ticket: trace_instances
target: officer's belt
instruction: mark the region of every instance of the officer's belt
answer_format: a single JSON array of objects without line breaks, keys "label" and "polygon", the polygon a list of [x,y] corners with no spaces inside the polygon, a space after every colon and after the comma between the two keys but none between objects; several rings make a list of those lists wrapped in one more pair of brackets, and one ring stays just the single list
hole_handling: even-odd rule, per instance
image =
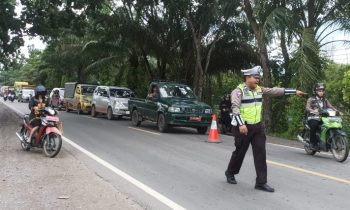
[{"label": "officer's belt", "polygon": [[254,125],[252,126],[257,125],[262,123],[260,122],[254,124],[251,124],[246,121],[245,120],[245,124],[248,125]]}]

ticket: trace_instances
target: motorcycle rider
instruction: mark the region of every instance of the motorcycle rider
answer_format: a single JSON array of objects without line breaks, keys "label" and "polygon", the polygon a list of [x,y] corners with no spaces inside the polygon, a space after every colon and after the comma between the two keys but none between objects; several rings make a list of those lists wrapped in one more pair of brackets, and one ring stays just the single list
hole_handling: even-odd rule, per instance
[{"label": "motorcycle rider", "polygon": [[310,128],[310,148],[315,149],[317,149],[319,141],[316,136],[317,129],[318,129],[321,123],[320,114],[321,111],[328,108],[332,108],[338,112],[324,96],[325,89],[325,85],[322,83],[316,83],[313,90],[315,96],[308,98],[306,105],[307,118],[308,124]]},{"label": "motorcycle rider", "polygon": [[52,107],[59,107],[60,103],[60,96],[59,91],[57,88],[53,93],[52,97],[51,98],[51,103],[50,103]]},{"label": "motorcycle rider", "polygon": [[9,91],[9,93],[7,99],[8,99],[13,102],[16,98],[16,94],[14,90],[13,90]]},{"label": "motorcycle rider", "polygon": [[27,138],[26,143],[30,144],[32,138],[34,133],[38,130],[41,124],[40,115],[40,114],[39,110],[45,107],[46,106],[45,101],[45,97],[47,93],[46,88],[42,85],[38,85],[35,89],[35,94],[31,101],[30,102],[29,106],[31,110],[31,112],[29,116],[29,123],[32,127],[32,129],[28,139]]},{"label": "motorcycle rider", "polygon": [[231,96],[230,94],[226,94],[222,101],[221,101],[219,106],[220,110],[220,117],[222,126],[222,130],[223,132],[230,131],[231,125],[230,110],[231,112]]}]

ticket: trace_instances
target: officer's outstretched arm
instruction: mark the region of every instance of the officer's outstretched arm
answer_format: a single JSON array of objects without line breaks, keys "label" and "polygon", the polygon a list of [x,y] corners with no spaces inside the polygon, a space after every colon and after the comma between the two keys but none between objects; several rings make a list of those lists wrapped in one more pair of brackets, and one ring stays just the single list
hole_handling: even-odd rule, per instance
[{"label": "officer's outstretched arm", "polygon": [[271,96],[282,96],[295,95],[300,96],[307,95],[307,94],[301,91],[295,89],[289,88],[277,88],[279,87],[270,88],[262,87],[262,91],[264,95]]}]

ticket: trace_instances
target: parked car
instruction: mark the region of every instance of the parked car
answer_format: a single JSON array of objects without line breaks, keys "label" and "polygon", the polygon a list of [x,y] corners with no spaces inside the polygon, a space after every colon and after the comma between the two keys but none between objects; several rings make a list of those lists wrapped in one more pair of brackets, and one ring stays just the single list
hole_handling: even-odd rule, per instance
[{"label": "parked car", "polygon": [[157,123],[158,129],[161,132],[166,132],[170,126],[192,127],[197,129],[198,133],[205,134],[209,125],[211,124],[211,118],[212,110],[210,106],[204,103],[199,101],[192,91],[191,88],[186,85],[170,82],[153,82],[150,86],[148,95],[146,99],[132,98],[129,100],[128,107],[131,113],[131,118],[132,122],[135,126],[139,126],[143,120],[147,120],[152,121]]},{"label": "parked car", "polygon": [[93,94],[92,102],[91,115],[93,117],[100,113],[107,114],[107,119],[111,120],[115,118],[120,119],[124,116],[129,116],[130,114],[128,107],[128,103],[129,99],[133,96],[133,92],[129,89],[124,87],[106,86],[97,86]]},{"label": "parked car", "polygon": [[76,110],[78,114],[80,114],[84,112],[89,113],[90,113],[91,109],[92,95],[96,87],[96,85],[84,84],[79,84],[76,82],[67,82],[69,83],[65,83],[64,100],[64,104],[67,112],[69,112],[73,110]]}]

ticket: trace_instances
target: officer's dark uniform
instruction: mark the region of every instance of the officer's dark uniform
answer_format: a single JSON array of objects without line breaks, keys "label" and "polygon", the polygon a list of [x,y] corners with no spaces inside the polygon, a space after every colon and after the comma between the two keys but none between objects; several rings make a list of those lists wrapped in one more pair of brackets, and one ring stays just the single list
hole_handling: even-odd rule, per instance
[{"label": "officer's dark uniform", "polygon": [[[296,93],[296,89],[278,88],[266,88],[257,86],[254,90],[250,90],[244,82],[231,92],[232,112],[234,117],[233,121],[235,142],[236,149],[232,154],[227,170],[225,173],[228,182],[232,184],[237,184],[234,175],[239,173],[241,166],[247,150],[249,148],[249,144],[252,144],[254,162],[257,176],[256,181],[256,189],[261,189],[260,186],[263,186],[262,190],[273,192],[275,190],[267,185],[266,186],[267,180],[266,147],[265,149],[266,139],[264,129],[261,122],[262,99],[262,95],[275,96],[292,95]],[[260,75],[261,67],[255,67],[247,70],[243,70],[245,76]],[[239,127],[239,126],[246,125],[249,134],[245,135],[240,133]]]}]

